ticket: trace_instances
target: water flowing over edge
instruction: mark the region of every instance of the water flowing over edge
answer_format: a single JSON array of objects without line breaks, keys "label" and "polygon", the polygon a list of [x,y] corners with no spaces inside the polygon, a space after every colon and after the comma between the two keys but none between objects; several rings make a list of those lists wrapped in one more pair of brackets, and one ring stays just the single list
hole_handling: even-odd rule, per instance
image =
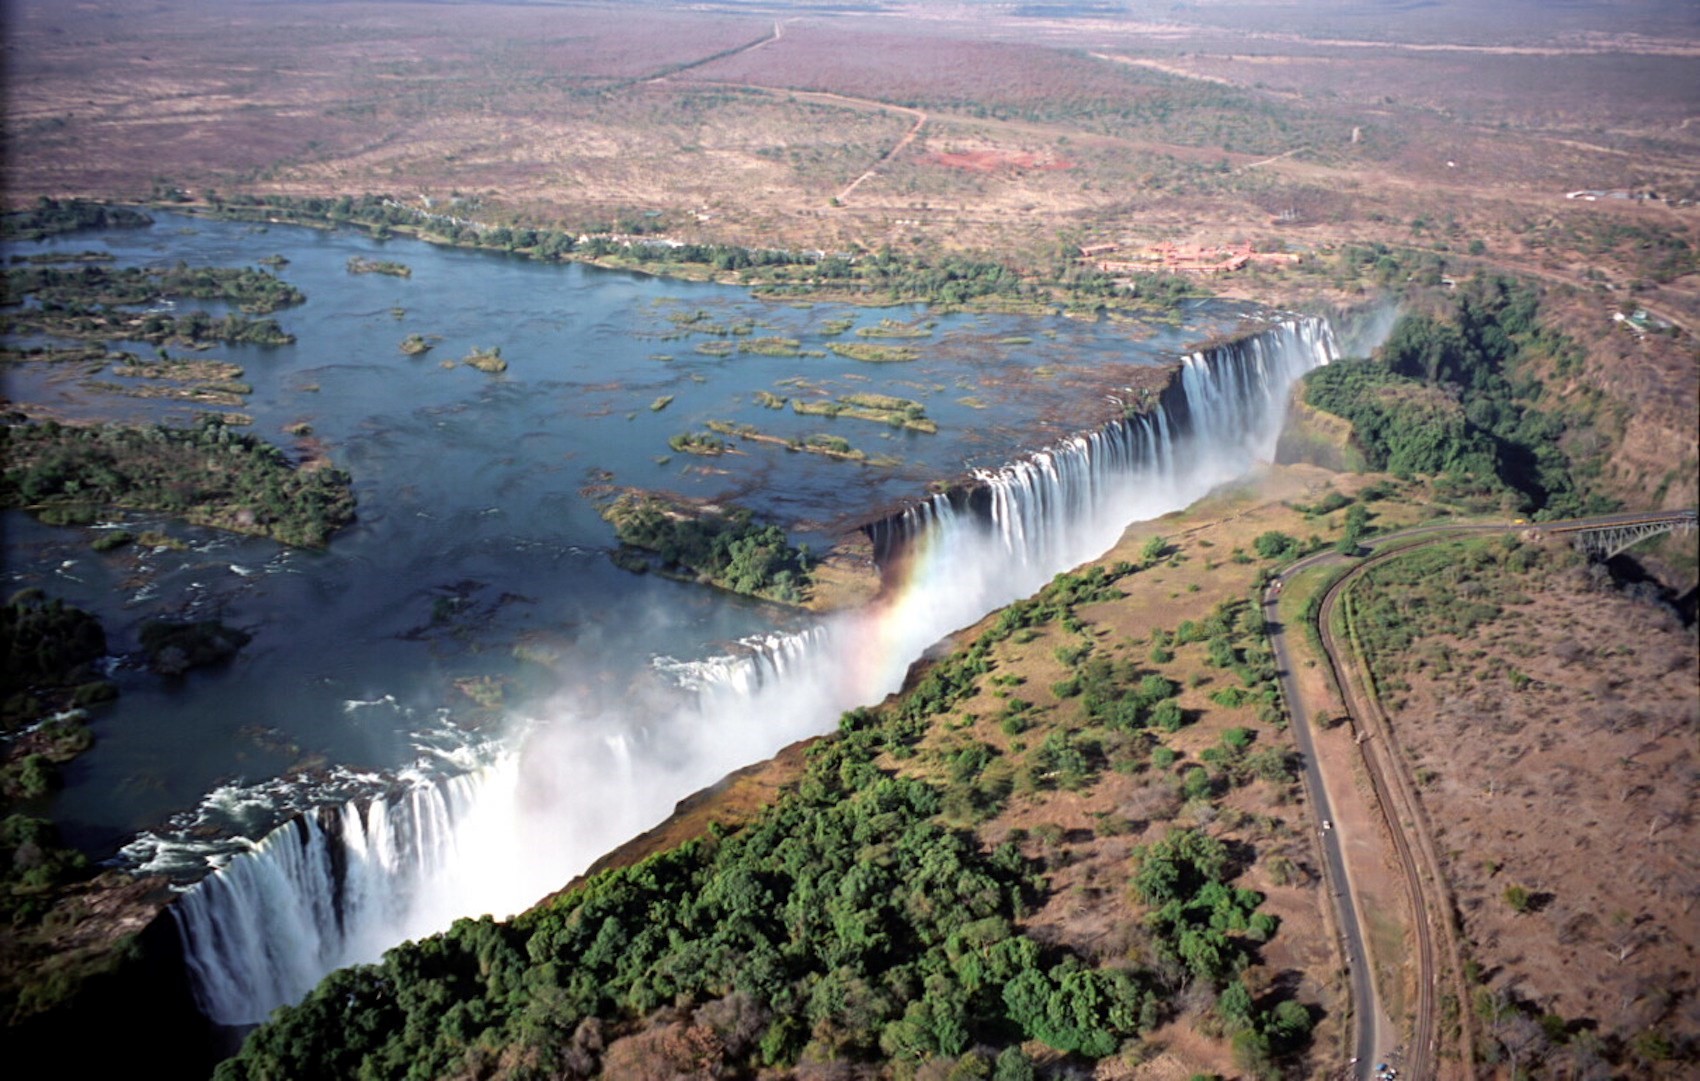
[{"label": "water flowing over edge", "polygon": [[659,657],[653,664],[695,695],[657,695],[638,687],[615,709],[562,700],[512,734],[501,751],[476,770],[306,812],[243,850],[179,899],[173,910],[198,1002],[210,1019],[221,1024],[255,1024],[278,1005],[297,1001],[334,967],[372,961],[396,943],[444,929],[459,916],[513,915],[580,872],[601,854],[665,817],[680,798],[799,739],[831,731],[841,711],[874,702],[899,688],[910,664],[938,641],[1112,547],[1128,524],[1179,509],[1272,456],[1291,386],[1302,374],[1339,356],[1331,326],[1322,318],[1294,316],[1271,324],[1262,332],[1182,358],[1178,376],[1150,407],[1032,453],[866,527],[887,583],[881,598],[867,608],[838,614],[809,631],[746,639],[740,654],[687,663]]}]

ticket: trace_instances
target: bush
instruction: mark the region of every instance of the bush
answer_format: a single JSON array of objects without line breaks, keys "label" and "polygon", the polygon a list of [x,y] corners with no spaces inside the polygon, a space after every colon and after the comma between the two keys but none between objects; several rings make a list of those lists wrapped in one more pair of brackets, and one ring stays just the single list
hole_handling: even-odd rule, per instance
[{"label": "bush", "polygon": [[1279,531],[1268,531],[1258,536],[1254,541],[1254,548],[1260,557],[1267,559],[1287,559],[1297,553],[1299,541]]}]

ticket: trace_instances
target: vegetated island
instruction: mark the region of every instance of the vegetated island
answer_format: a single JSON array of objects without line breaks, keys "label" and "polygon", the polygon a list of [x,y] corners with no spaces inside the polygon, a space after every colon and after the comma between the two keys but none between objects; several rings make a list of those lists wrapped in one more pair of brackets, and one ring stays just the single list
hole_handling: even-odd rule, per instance
[{"label": "vegetated island", "polygon": [[903,363],[918,360],[921,354],[918,349],[908,346],[893,346],[867,342],[857,342],[845,343],[834,342],[828,344],[828,349],[841,356],[866,363]]},{"label": "vegetated island", "polygon": [[235,432],[218,417],[204,417],[196,427],[96,425],[81,426],[13,421],[0,426],[6,469],[0,484],[0,506],[26,507],[48,524],[88,524],[105,507],[161,512],[184,518],[192,524],[269,537],[285,544],[321,548],[335,530],[353,521],[355,503],[349,474],[331,467],[295,466],[277,447],[249,434]]},{"label": "vegetated island", "polygon": [[[156,360],[144,360],[131,353],[113,353],[100,349],[85,350],[88,359],[113,362],[108,370],[111,376],[138,382],[119,382],[92,378],[83,380],[81,386],[87,389],[145,399],[167,399],[228,408],[240,406],[252,391],[251,385],[241,381],[245,369],[236,364],[216,359],[171,357],[162,347]],[[0,349],[0,359],[14,359],[14,351]]]},{"label": "vegetated island", "polygon": [[116,267],[91,263],[68,269],[52,266],[31,266],[6,270],[6,290],[10,303],[31,294],[45,306],[71,308],[98,305],[137,305],[164,299],[184,298],[220,300],[236,304],[247,314],[265,314],[304,303],[307,297],[300,290],[267,271],[245,268],[191,266],[181,261],[170,267]]},{"label": "vegetated island", "polygon": [[434,336],[428,337],[416,333],[408,335],[400,344],[399,348],[402,353],[408,356],[420,356],[432,349],[438,339]]},{"label": "vegetated island", "polygon": [[232,313],[216,318],[201,309],[182,314],[155,311],[141,312],[103,306],[67,308],[28,308],[0,317],[0,335],[38,335],[81,340],[128,340],[202,348],[211,342],[279,346],[293,344],[296,336],[285,331],[275,319],[258,319]]},{"label": "vegetated island", "polygon": [[507,371],[508,364],[501,354],[501,348],[498,346],[487,349],[474,348],[461,361],[467,365],[490,374],[497,374]]},{"label": "vegetated island", "polygon": [[[727,437],[780,447],[789,451],[815,454],[835,460],[853,462],[874,466],[888,466],[900,464],[900,459],[885,455],[871,457],[864,451],[853,446],[847,438],[828,433],[813,433],[800,437],[785,437],[763,432],[752,424],[710,419],[706,424],[710,431]],[[711,440],[718,449],[696,453],[725,453],[728,445],[715,436],[698,436],[694,438]]]},{"label": "vegetated island", "polygon": [[358,275],[374,273],[403,278],[410,278],[412,274],[411,267],[401,262],[370,259],[359,256],[350,256],[345,267],[349,273]]},{"label": "vegetated island", "polygon": [[709,584],[728,591],[799,606],[810,598],[813,560],[807,546],[792,547],[783,528],[757,524],[747,509],[728,509],[648,492],[624,492],[601,507],[602,517],[612,524],[621,547],[614,556],[617,565],[640,573],[654,567],[663,573]]},{"label": "vegetated island", "polygon": [[932,333],[931,324],[922,324],[906,323],[886,317],[881,319],[877,324],[857,328],[856,335],[866,338],[912,339],[929,337]]},{"label": "vegetated island", "polygon": [[251,640],[251,635],[239,629],[230,627],[217,620],[189,621],[151,620],[140,629],[140,640],[152,670],[164,676],[179,676],[193,668],[217,665],[230,659]]},{"label": "vegetated island", "polygon": [[141,228],[153,224],[153,219],[141,211],[78,199],[63,200],[41,196],[31,208],[0,216],[0,236],[6,239],[39,240],[52,236],[87,230],[114,228]]},{"label": "vegetated island", "polygon": [[728,447],[726,442],[713,434],[697,432],[683,432],[669,437],[668,445],[675,452],[711,457],[726,454]]},{"label": "vegetated island", "polygon": [[[909,399],[873,393],[858,392],[842,395],[832,401],[806,402],[800,399],[792,399],[790,403],[794,412],[807,415],[842,416],[884,423],[891,427],[935,435],[938,429],[937,422],[925,416],[925,407],[922,403]],[[761,403],[774,408],[771,395]]]},{"label": "vegetated island", "polygon": [[[0,319],[0,334],[43,335],[66,339],[99,340],[117,339],[180,344],[200,349],[211,341],[278,346],[296,341],[274,320],[251,317],[305,302],[305,294],[269,272],[251,268],[193,267],[181,262],[170,268],[115,268],[93,263],[69,270],[47,265],[7,269],[5,305],[15,309]],[[202,309],[180,314],[159,308],[137,311],[135,305],[175,298],[212,299],[237,304],[245,314],[229,313],[217,319]],[[21,307],[29,296],[37,300],[35,306]]]}]

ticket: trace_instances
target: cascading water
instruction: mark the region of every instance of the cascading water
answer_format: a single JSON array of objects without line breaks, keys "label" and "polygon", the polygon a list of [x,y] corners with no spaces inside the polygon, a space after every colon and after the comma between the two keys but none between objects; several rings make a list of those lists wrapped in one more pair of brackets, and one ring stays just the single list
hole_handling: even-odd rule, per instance
[{"label": "cascading water", "polygon": [[746,642],[744,655],[696,662],[658,660],[655,665],[696,695],[659,698],[635,689],[614,711],[565,701],[528,730],[512,752],[480,772],[415,788],[404,799],[357,803],[297,818],[206,879],[180,900],[175,910],[198,997],[211,1019],[228,1025],[259,1022],[277,1005],[297,1000],[332,967],[374,960],[391,944],[446,928],[455,917],[518,912],[584,869],[594,858],[663,818],[680,798],[801,738],[829,731],[843,710],[878,700],[898,687],[910,663],[943,637],[1112,547],[1127,524],[1177,510],[1272,455],[1291,386],[1302,373],[1337,357],[1332,330],[1321,318],[1290,318],[1253,336],[1184,358],[1179,378],[1148,410],[1054,445],[999,470],[976,473],[971,485],[938,495],[868,528],[890,588],[878,604],[834,617],[816,630]]},{"label": "cascading water", "polygon": [[936,547],[939,538],[977,527],[995,532],[1005,553],[1020,565],[1039,567],[1046,577],[1104,551],[1144,505],[1168,503],[1160,513],[1190,501],[1215,484],[1243,473],[1252,462],[1272,458],[1289,389],[1304,372],[1339,356],[1331,326],[1321,318],[1293,318],[1248,337],[1183,357],[1178,384],[1170,387],[1148,412],[1109,422],[1096,431],[1072,437],[998,470],[975,472],[971,486],[942,493],[866,528],[878,561],[885,567],[907,557],[918,543]]},{"label": "cascading water", "polygon": [[708,695],[724,694],[749,695],[764,685],[785,678],[787,671],[794,669],[807,657],[827,647],[828,627],[821,625],[799,632],[784,634],[777,633],[746,638],[739,642],[742,653],[712,657],[697,661],[682,661],[669,657],[655,657],[651,663],[655,669],[685,689]]}]

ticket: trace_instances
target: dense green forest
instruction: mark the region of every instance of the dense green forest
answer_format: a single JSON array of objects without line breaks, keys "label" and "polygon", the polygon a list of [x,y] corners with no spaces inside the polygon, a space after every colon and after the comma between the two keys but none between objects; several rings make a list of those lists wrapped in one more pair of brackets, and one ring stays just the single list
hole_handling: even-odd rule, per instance
[{"label": "dense green forest", "polygon": [[89,523],[101,508],[164,512],[200,525],[267,536],[286,544],[323,547],[331,533],[354,519],[354,499],[349,474],[335,468],[299,469],[276,446],[225,426],[213,416],[193,428],[60,425],[56,422],[0,424],[0,443],[7,468],[0,482],[0,506],[24,506],[53,524]]},{"label": "dense green forest", "polygon": [[1538,325],[1538,298],[1533,288],[1501,277],[1480,276],[1461,286],[1442,315],[1403,315],[1374,359],[1339,363],[1316,370],[1306,377],[1305,402],[1349,420],[1370,468],[1402,475],[1435,474],[1504,502],[1509,508],[1553,519],[1609,511],[1616,503],[1587,491],[1587,480],[1599,471],[1600,462],[1567,452],[1571,436],[1591,430],[1595,417],[1551,404],[1536,366],[1549,359],[1561,374],[1573,367],[1578,347],[1565,337]]},{"label": "dense green forest", "polygon": [[[724,514],[673,507],[654,497],[627,495],[604,508],[603,516],[613,524],[620,544],[655,553],[665,571],[686,571],[724,589],[795,604],[802,601],[811,583],[808,549],[792,547],[782,527],[757,525],[747,510],[737,509]],[[629,558],[618,561],[631,569],[642,569],[646,564]]]},{"label": "dense green forest", "polygon": [[33,295],[44,308],[75,310],[95,305],[137,305],[163,298],[187,298],[229,301],[249,314],[263,314],[305,302],[305,295],[270,272],[251,268],[193,267],[182,261],[170,267],[114,267],[89,262],[73,268],[34,266],[9,269],[6,273],[7,302],[15,303],[26,295]]},{"label": "dense green forest", "polygon": [[[391,950],[381,963],[335,972],[300,1005],[278,1011],[216,1075],[225,1080],[291,1077],[547,1077],[750,1076],[763,1067],[807,1062],[878,1063],[901,1077],[930,1062],[962,1077],[1033,1078],[1035,1041],[1083,1065],[1116,1053],[1178,1012],[1181,989],[1200,985],[1215,995],[1215,1016],[1247,1072],[1266,1077],[1309,1039],[1311,1012],[1291,999],[1255,1002],[1239,975],[1278,926],[1257,892],[1233,885],[1246,856],[1198,828],[1176,828],[1136,850],[1128,889],[1145,911],[1151,952],[1099,965],[1023,934],[1019,925],[1051,889],[1040,867],[1013,840],[988,849],[961,828],[952,808],[1006,800],[1010,790],[987,791],[987,754],[955,753],[944,777],[926,780],[898,767],[995,665],[994,646],[1050,623],[1073,624],[1076,606],[1114,598],[1121,567],[1059,577],[1036,597],[1013,607],[971,645],[934,665],[907,694],[884,707],[847,712],[836,735],[815,744],[799,783],[737,833],[722,829],[628,868],[608,871],[512,921],[461,920],[449,932]],[[1113,724],[1131,733],[1159,722],[1177,687],[1165,679],[1121,687],[1109,676],[1081,690],[1115,707]],[[1228,636],[1238,616],[1225,611],[1218,631]],[[1036,746],[1030,754],[1046,760],[1060,752]]]}]

